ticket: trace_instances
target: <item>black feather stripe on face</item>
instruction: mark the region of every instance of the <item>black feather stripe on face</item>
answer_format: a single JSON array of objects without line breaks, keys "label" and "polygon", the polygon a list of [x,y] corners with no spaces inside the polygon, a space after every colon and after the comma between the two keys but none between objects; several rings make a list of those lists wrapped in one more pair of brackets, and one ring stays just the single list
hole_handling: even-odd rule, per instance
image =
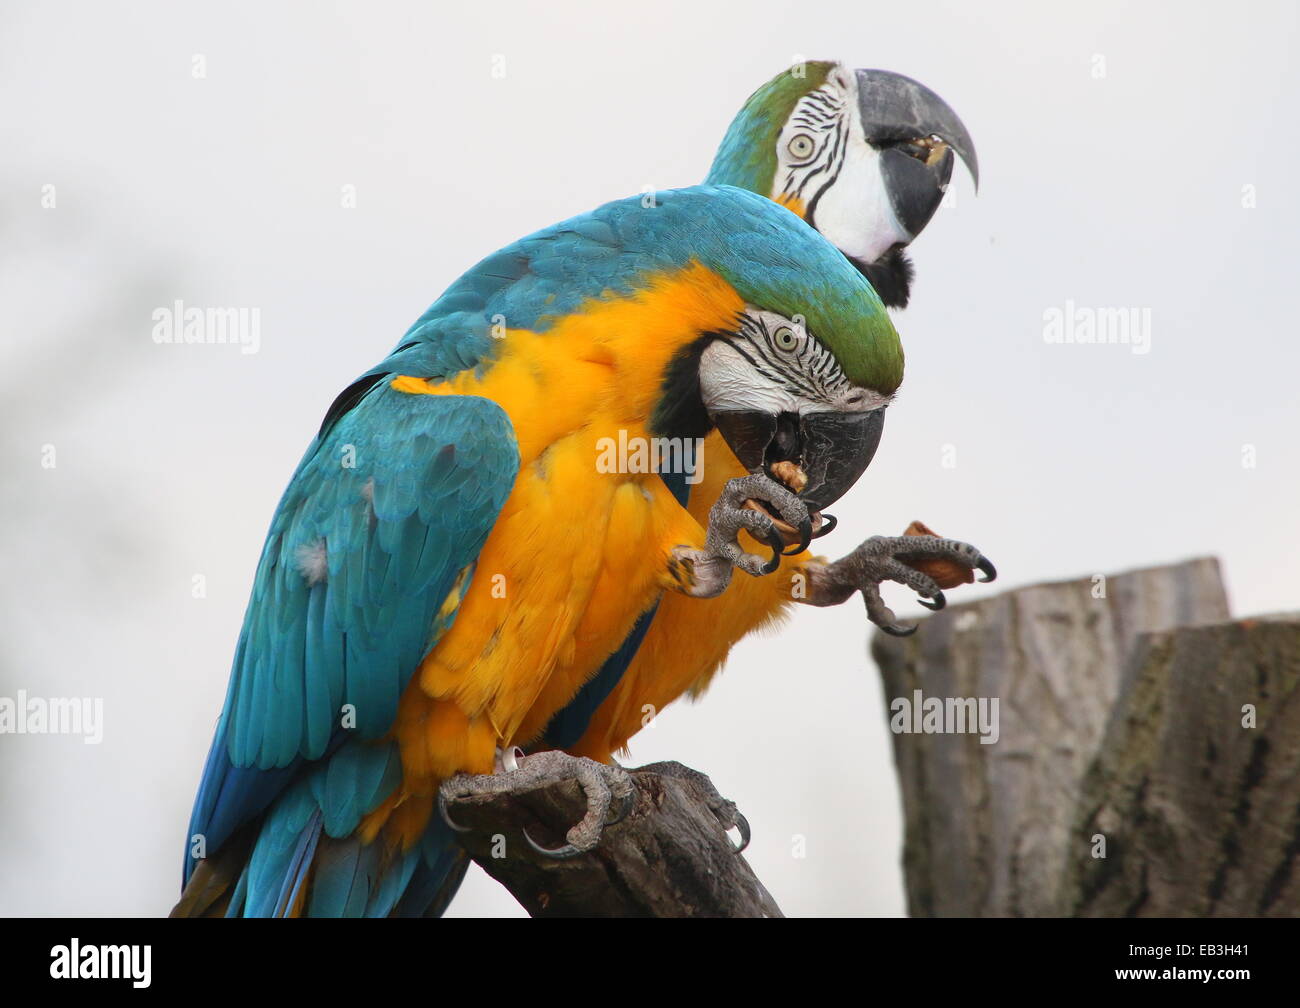
[{"label": "black feather stripe on face", "polygon": [[794,351],[784,351],[777,347],[773,330],[757,319],[745,314],[741,320],[739,330],[730,345],[763,377],[800,397],[827,402],[852,387],[830,350],[808,332],[792,326],[800,342]]},{"label": "black feather stripe on face", "polygon": [[[809,94],[800,102],[791,118],[791,126],[802,130],[816,145],[812,156],[801,164],[787,166],[781,185],[780,196],[797,197],[810,207],[814,206],[822,194],[838,177],[847,147],[849,133],[846,112],[847,106],[843,96],[824,87]],[[810,188],[814,191],[812,195],[807,195]]]},{"label": "black feather stripe on face", "polygon": [[[746,312],[737,319],[735,332],[710,331],[676,352],[666,368],[660,384],[660,396],[650,419],[649,432],[657,437],[703,437],[715,428],[703,400],[700,382],[701,358],[706,348],[715,341],[723,341],[746,361],[756,374],[798,398],[829,404],[852,390],[853,386],[830,350],[805,329],[788,320],[760,319]],[[800,341],[793,350],[781,350],[775,342],[775,331],[788,326]]]},{"label": "black feather stripe on face", "polygon": [[649,429],[652,436],[695,438],[704,437],[714,428],[704,404],[699,381],[700,360],[705,348],[716,340],[730,340],[734,334],[726,332],[709,332],[676,352],[665,371],[660,388],[660,397],[650,419]]},{"label": "black feather stripe on face", "polygon": [[842,123],[837,126],[833,139],[834,147],[827,163],[805,177],[799,188],[799,196],[804,199],[803,192],[806,185],[814,180],[817,175],[829,171],[831,174],[823,180],[812,197],[807,203],[804,215],[806,221],[815,228],[815,214],[822,197],[837,181],[842,171],[848,140],[848,130]]}]

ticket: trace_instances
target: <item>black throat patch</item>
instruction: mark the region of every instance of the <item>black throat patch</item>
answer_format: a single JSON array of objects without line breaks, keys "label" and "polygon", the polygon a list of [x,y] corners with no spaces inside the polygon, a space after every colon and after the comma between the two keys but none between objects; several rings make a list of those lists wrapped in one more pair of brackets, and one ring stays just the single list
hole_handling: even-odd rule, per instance
[{"label": "black throat patch", "polygon": [[724,332],[709,332],[677,351],[666,369],[661,383],[659,400],[650,419],[649,430],[653,436],[701,438],[707,435],[714,427],[703,402],[699,378],[700,362],[703,351],[712,341],[730,339],[735,334]]},{"label": "black throat patch", "polygon": [[886,306],[892,308],[906,308],[910,294],[910,285],[914,275],[914,267],[902,247],[895,246],[874,263],[867,263],[850,256],[850,261],[868,280]]}]

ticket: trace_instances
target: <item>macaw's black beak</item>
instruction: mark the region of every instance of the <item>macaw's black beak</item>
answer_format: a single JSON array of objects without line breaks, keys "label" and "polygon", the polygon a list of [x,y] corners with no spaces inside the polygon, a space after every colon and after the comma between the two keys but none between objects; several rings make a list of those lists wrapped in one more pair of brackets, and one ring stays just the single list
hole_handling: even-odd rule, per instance
[{"label": "macaw's black beak", "polygon": [[884,413],[882,408],[866,412],[842,413],[773,414],[759,412],[719,411],[713,415],[714,423],[739,461],[753,474],[762,473],[784,483],[772,470],[773,464],[783,461],[794,462],[803,472],[808,481],[798,493],[811,512],[819,512],[834,503],[855,484],[874,456],[882,434]]},{"label": "macaw's black beak", "polygon": [[918,82],[899,74],[879,70],[857,69],[859,108],[866,140],[882,150],[882,171],[894,213],[911,240],[921,233],[937,209],[951,178],[955,152],[966,164],[978,189],[978,164],[973,141],[958,116],[937,94]]}]

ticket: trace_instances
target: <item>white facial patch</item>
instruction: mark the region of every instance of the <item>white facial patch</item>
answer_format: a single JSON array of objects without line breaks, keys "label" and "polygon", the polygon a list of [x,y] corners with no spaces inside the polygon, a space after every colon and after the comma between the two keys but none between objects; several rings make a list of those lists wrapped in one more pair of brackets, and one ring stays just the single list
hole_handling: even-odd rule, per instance
[{"label": "white facial patch", "polygon": [[703,402],[709,411],[746,411],[778,414],[784,412],[797,412],[800,404],[798,399],[776,381],[764,375],[729,342],[718,340],[706,347],[700,359],[700,383]]},{"label": "white facial patch", "polygon": [[702,400],[708,411],[753,411],[769,413],[864,412],[887,404],[887,397],[849,382],[830,352],[803,325],[778,314],[751,307],[742,315],[740,330],[735,339],[710,342],[701,355],[699,375]]},{"label": "white facial patch", "polygon": [[853,72],[837,64],[822,86],[800,100],[783,128],[777,144],[778,166],[770,198],[782,203],[797,198],[820,232],[847,255],[865,262],[875,262],[896,243],[908,243],[912,238],[898,221],[891,204],[882,171],[881,152],[867,143],[859,109],[857,79]]},{"label": "white facial patch", "polygon": [[814,209],[814,225],[825,237],[848,256],[867,263],[875,262],[897,243],[907,244],[912,238],[898,221],[890,201],[882,171],[880,151],[868,145],[862,135],[858,112],[853,109],[853,128],[859,136],[850,140],[838,178],[822,194]]}]

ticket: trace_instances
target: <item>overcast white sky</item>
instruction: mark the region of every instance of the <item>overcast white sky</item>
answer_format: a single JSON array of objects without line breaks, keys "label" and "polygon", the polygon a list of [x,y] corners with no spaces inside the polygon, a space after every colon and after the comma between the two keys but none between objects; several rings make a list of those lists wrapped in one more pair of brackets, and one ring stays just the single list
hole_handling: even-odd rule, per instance
[{"label": "overcast white sky", "polygon": [[[932,85],[964,118],[979,148],[983,185],[977,199],[967,177],[918,243],[914,306],[896,318],[908,355],[908,375],[874,465],[837,512],[841,528],[824,546],[838,555],[869,534],[899,532],[913,518],[981,545],[1004,573],[995,589],[1213,554],[1223,559],[1235,613],[1295,608],[1300,354],[1296,347],[1298,18],[1291,4],[1078,4],[1074,15],[1044,4],[662,3],[635,5],[288,4],[52,3],[9,5],[0,19],[0,218],[2,538],[0,693],[103,698],[104,740],[0,735],[0,914],[163,914],[175,899],[186,822],[266,525],[287,478],[335,393],[376,360],[464,267],[518,236],[614,197],[700,181],[730,118],[753,88],[800,55],[899,70]],[[750,860],[788,914],[901,914],[900,815],[885,717],[860,603],[799,614],[777,637],[746,641],[703,703],[672,708],[634,744],[634,763],[672,757],[706,771],[754,824]],[[152,344],[151,312],[172,302],[261,309],[261,350]],[[1065,306],[1149,309],[1151,349],[1047,344],[1044,314]],[[460,915],[519,912],[509,896],[476,871],[452,910]],[[356,186],[356,209],[340,208],[342,186]],[[42,468],[44,445],[56,448],[57,467]],[[900,613],[921,612],[895,587]]]}]

